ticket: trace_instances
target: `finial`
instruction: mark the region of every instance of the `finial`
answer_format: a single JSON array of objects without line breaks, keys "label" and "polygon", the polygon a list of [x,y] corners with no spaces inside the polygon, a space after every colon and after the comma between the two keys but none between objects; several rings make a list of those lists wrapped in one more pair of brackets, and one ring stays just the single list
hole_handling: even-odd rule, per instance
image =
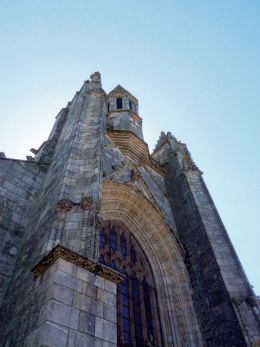
[{"label": "finial", "polygon": [[90,76],[91,82],[101,82],[101,74],[99,72],[95,72],[91,75]]}]

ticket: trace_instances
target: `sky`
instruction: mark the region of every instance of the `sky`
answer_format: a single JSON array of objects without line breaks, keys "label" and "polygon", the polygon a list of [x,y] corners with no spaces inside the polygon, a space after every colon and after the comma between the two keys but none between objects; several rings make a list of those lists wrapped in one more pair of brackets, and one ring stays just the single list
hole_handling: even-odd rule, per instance
[{"label": "sky", "polygon": [[259,154],[260,74],[260,0],[222,0],[171,1],[163,0],[113,0],[107,1],[69,0],[0,0],[0,98],[1,102],[0,121],[0,151],[4,151],[7,157],[25,159],[31,147],[38,148],[47,138],[59,110],[67,104],[92,72],[101,71],[103,87],[107,93],[119,83],[139,99],[140,115],[143,119],[143,128],[145,140],[152,151],[162,131],[169,131],[187,145],[197,166],[204,172],[203,176],[244,268],[256,294],[260,294],[259,255],[260,158]]}]

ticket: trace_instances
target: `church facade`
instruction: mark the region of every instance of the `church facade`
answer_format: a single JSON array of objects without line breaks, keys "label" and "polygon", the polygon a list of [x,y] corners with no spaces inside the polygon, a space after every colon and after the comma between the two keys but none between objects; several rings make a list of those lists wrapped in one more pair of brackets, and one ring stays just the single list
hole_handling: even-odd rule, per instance
[{"label": "church facade", "polygon": [[150,154],[142,133],[142,119],[139,115],[137,98],[119,85],[108,94],[102,89],[100,73],[96,72],[86,81],[68,105],[60,111],[48,139],[26,161],[6,158],[2,152],[0,161],[0,347],[185,347],[229,347],[260,346],[260,320],[258,303],[202,177],[202,173],[194,163],[186,146],[169,133],[162,133],[154,151]]}]

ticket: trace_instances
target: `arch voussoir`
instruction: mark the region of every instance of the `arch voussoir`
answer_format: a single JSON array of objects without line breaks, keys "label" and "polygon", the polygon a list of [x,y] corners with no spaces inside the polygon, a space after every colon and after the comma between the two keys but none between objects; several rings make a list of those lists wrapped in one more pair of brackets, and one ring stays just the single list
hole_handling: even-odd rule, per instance
[{"label": "arch voussoir", "polygon": [[126,185],[108,181],[104,183],[101,207],[101,215],[104,220],[112,220],[122,222],[131,232],[140,244],[148,259],[153,272],[157,292],[162,329],[165,346],[169,347],[178,346],[183,347],[202,346],[199,329],[192,301],[189,279],[183,260],[182,251],[175,237],[159,212],[141,193]]}]

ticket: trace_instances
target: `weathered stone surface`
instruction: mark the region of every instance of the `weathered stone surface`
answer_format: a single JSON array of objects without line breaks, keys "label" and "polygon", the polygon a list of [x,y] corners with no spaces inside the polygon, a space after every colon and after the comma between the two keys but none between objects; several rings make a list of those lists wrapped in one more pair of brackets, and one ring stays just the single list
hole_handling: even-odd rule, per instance
[{"label": "weathered stone surface", "polygon": [[98,288],[97,291],[97,300],[102,302],[113,307],[116,307],[116,298],[115,294],[113,294],[106,290],[101,289],[103,288]]},{"label": "weathered stone surface", "polygon": [[54,299],[68,305],[72,305],[74,291],[71,289],[60,284],[56,283],[52,284],[47,290],[46,300],[53,299]]},{"label": "weathered stone surface", "polygon": [[98,316],[103,317],[103,303],[88,296],[76,292],[74,293],[73,306],[81,310]]},{"label": "weathered stone surface", "polygon": [[68,343],[67,347],[84,347],[91,346],[95,347],[95,337],[76,331],[72,330],[70,330],[69,334]]},{"label": "weathered stone surface", "polygon": [[56,324],[46,321],[48,322],[43,323],[38,329],[27,337],[25,343],[24,347],[40,347],[44,346],[59,347],[66,347],[67,345],[68,336],[69,330],[63,326]]},{"label": "weathered stone surface", "polygon": [[79,330],[84,333],[90,335],[95,335],[95,316],[89,313],[81,311],[80,314],[79,326]]},{"label": "weathered stone surface", "polygon": [[58,271],[53,272],[48,278],[47,281],[47,286],[48,284],[50,285],[53,283],[58,283],[68,288],[74,289],[75,290],[79,292],[82,292],[82,281],[74,276],[63,272],[58,270]]},{"label": "weathered stone surface", "polygon": [[104,284],[104,288],[107,292],[108,291],[113,294],[116,295],[117,291],[117,287],[116,283],[111,282],[111,281],[105,279]]},{"label": "weathered stone surface", "polygon": [[116,343],[117,339],[117,333],[116,324],[101,318],[97,317],[96,316],[95,327],[95,336],[113,343]]},{"label": "weathered stone surface", "polygon": [[79,315],[79,310],[75,308],[57,301],[51,299],[42,307],[39,320],[40,322],[51,321],[51,322],[61,324],[69,328],[71,328],[78,329]]},{"label": "weathered stone surface", "polygon": [[96,286],[85,282],[83,282],[83,294],[84,294],[90,297],[95,298],[97,297],[97,290]]},{"label": "weathered stone surface", "polygon": [[[213,203],[202,179],[201,173],[193,162],[185,145],[177,142],[172,138],[168,138],[164,144],[155,151],[154,157],[166,168],[166,182],[172,208],[174,212],[179,238],[186,252],[185,261],[190,276],[193,293],[193,299],[199,320],[204,341],[207,346],[213,345],[224,346],[246,346],[249,342],[248,336],[243,335],[244,327],[241,328],[242,315],[238,313],[231,300],[233,296],[232,289],[227,284],[226,278],[239,278],[240,285],[236,285],[236,295],[244,297],[248,296],[251,290],[240,266],[237,262],[235,254]],[[258,329],[256,321],[249,328],[253,336]],[[246,322],[252,313],[249,314],[242,324],[248,326]],[[251,342],[256,338],[252,336]]]},{"label": "weathered stone surface", "polygon": [[142,120],[138,115],[138,100],[119,85],[107,96],[101,86],[100,73],[94,73],[66,107],[59,112],[49,138],[37,150],[33,150],[35,156],[28,161],[8,159],[0,153],[0,305],[0,340],[3,347],[115,347],[117,343],[117,284],[122,277],[98,263],[99,255],[99,236],[102,220],[122,223],[141,246],[150,264],[155,284],[160,314],[160,326],[165,347],[217,346],[228,347],[256,346],[260,341],[259,310],[256,298],[247,280],[204,182],[186,146],[169,134],[162,133],[155,151],[151,157],[142,134]]},{"label": "weathered stone surface", "polygon": [[117,322],[117,311],[116,307],[108,306],[109,305],[104,305],[103,309],[104,311],[104,319],[115,323]]}]

